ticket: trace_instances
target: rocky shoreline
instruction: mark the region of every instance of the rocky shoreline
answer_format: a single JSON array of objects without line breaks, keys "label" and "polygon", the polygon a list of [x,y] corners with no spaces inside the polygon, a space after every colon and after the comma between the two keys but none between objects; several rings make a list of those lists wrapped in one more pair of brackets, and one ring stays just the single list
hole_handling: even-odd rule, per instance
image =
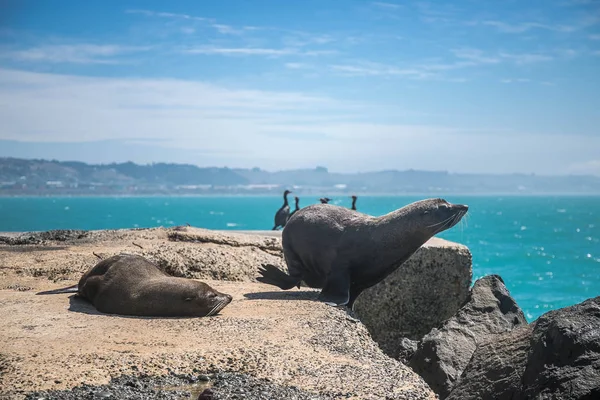
[{"label": "rocky shoreline", "polygon": [[[499,276],[491,275],[477,280],[472,287],[471,254],[465,246],[433,238],[397,271],[359,297],[354,314],[316,302],[317,291],[306,288],[284,292],[256,282],[256,267],[264,262],[284,267],[279,234],[272,232],[220,232],[186,227],[100,231],[56,231],[0,236],[0,313],[5,316],[0,331],[0,399],[67,399],[134,398],[195,399],[208,386],[214,393],[204,399],[438,399],[535,398],[591,399],[600,394],[600,297],[547,313],[529,325]],[[141,254],[172,275],[202,280],[235,298],[218,316],[207,318],[137,318],[100,314],[88,303],[69,295],[35,296],[35,292],[71,285],[99,259],[123,252]]]}]

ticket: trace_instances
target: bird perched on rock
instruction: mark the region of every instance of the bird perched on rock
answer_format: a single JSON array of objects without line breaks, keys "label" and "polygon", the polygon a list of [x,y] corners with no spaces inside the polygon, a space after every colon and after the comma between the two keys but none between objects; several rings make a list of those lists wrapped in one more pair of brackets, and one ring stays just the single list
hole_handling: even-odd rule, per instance
[{"label": "bird perched on rock", "polygon": [[332,199],[330,199],[326,197],[322,198],[320,198],[320,202],[323,204],[328,204],[328,202]]},{"label": "bird perched on rock", "polygon": [[290,215],[290,209],[287,198],[287,195],[292,192],[288,190],[285,190],[283,195],[284,203],[280,209],[276,212],[274,220],[274,227],[271,229],[276,231],[279,227],[284,228]]},{"label": "bird perched on rock", "polygon": [[357,210],[356,206],[357,196],[355,195],[353,195],[351,196],[352,200],[352,204],[351,209],[353,210]]},{"label": "bird perched on rock", "polygon": [[292,215],[300,209],[299,204],[299,198],[296,196],[294,197],[295,201],[295,208],[290,214],[288,219],[292,217]]}]

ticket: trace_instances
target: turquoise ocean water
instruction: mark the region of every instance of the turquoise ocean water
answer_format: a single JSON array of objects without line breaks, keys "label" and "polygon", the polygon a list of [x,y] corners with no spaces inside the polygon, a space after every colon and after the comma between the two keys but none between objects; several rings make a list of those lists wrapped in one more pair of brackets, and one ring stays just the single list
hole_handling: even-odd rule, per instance
[{"label": "turquoise ocean water", "polygon": [[[460,224],[437,236],[468,245],[473,255],[473,269],[474,279],[491,273],[500,274],[530,321],[547,311],[566,306],[600,295],[600,197],[580,197],[566,196],[544,197],[488,196],[453,196],[445,198],[450,202],[465,203],[470,206],[468,217]],[[0,231],[23,231],[61,229],[104,229],[182,225],[187,222],[194,226],[215,229],[267,230],[272,228],[274,212],[281,206],[281,196],[265,197],[60,197],[40,198],[34,197],[0,198]],[[381,215],[424,197],[360,196],[358,202],[358,210],[373,215]],[[319,201],[317,196],[301,198],[300,206],[305,206]],[[331,202],[348,207],[351,199],[339,197]]]}]

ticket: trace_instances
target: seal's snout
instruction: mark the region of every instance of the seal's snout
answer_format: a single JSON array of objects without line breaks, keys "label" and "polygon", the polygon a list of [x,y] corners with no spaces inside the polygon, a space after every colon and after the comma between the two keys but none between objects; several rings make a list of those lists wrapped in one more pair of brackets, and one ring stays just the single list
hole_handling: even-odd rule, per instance
[{"label": "seal's snout", "polygon": [[462,211],[467,212],[469,208],[468,205],[459,204],[455,206],[459,211]]}]

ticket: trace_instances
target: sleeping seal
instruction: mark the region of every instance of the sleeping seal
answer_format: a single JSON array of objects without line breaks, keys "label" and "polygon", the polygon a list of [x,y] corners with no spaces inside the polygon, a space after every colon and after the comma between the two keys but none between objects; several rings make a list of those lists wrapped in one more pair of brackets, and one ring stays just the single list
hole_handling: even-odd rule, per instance
[{"label": "sleeping seal", "polygon": [[433,236],[456,225],[468,211],[468,206],[449,203],[442,199],[427,199],[415,202],[380,217],[374,217],[342,207],[325,204],[311,205],[300,210],[289,220],[282,234],[283,251],[289,274],[283,272],[273,265],[265,264],[259,270],[261,276],[257,277],[258,281],[277,286],[284,290],[297,286],[303,281],[310,287],[322,289],[318,299],[332,305],[345,305],[352,309],[355,300],[362,291],[378,283],[399,267],[417,250]]},{"label": "sleeping seal", "polygon": [[81,278],[78,284],[67,288],[41,292],[36,294],[51,294],[75,292],[92,303],[98,311],[105,313],[126,315],[145,316],[192,316],[199,317],[215,315],[231,302],[232,296],[217,291],[205,283],[190,279],[169,276],[144,257],[130,254],[120,254],[101,261],[87,271]]}]

